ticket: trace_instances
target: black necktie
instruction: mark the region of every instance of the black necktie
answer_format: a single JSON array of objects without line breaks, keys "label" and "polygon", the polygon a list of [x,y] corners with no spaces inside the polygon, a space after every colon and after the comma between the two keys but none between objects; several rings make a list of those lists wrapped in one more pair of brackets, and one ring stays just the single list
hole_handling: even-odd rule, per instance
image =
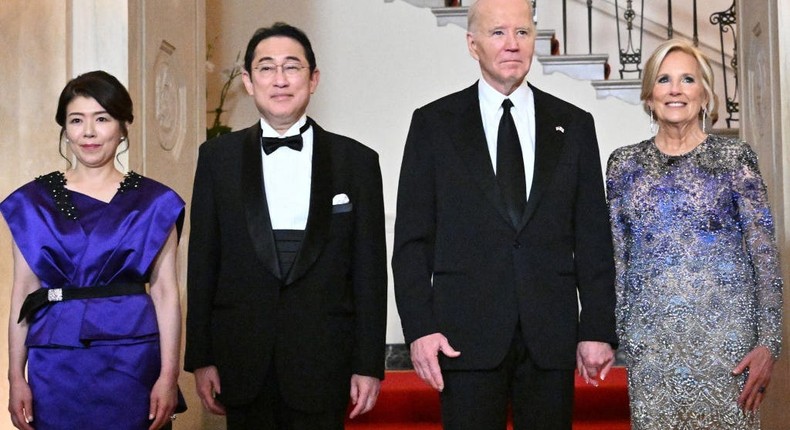
[{"label": "black necktie", "polygon": [[518,226],[522,218],[526,202],[526,184],[522,152],[516,128],[510,109],[513,105],[509,99],[505,99],[502,104],[503,112],[499,125],[497,140],[497,169],[496,174],[498,183],[505,199],[509,215],[514,226]]},{"label": "black necktie", "polygon": [[310,127],[310,123],[308,120],[299,130],[299,134],[282,138],[276,137],[265,137],[261,136],[261,144],[266,155],[269,155],[281,147],[287,147],[297,151],[301,151],[303,144],[302,134]]}]

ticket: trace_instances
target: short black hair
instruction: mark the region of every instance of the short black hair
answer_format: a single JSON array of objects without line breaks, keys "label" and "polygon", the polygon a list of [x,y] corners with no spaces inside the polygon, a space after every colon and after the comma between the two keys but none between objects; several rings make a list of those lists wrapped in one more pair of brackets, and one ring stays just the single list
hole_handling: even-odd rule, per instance
[{"label": "short black hair", "polygon": [[67,108],[73,99],[80,96],[92,98],[103,107],[110,116],[119,121],[123,135],[128,135],[126,124],[134,121],[132,100],[126,88],[112,75],[104,71],[98,70],[79,75],[67,83],[60,95],[55,120],[65,130],[66,122]]},{"label": "short black hair", "polygon": [[244,67],[247,73],[251,73],[252,62],[255,54],[255,50],[260,42],[271,37],[286,37],[294,40],[301,44],[305,52],[305,55],[309,64],[310,72],[314,72],[316,68],[316,62],[315,55],[310,42],[307,36],[302,30],[283,22],[276,22],[271,27],[259,28],[252,36],[248,43],[244,59]]}]

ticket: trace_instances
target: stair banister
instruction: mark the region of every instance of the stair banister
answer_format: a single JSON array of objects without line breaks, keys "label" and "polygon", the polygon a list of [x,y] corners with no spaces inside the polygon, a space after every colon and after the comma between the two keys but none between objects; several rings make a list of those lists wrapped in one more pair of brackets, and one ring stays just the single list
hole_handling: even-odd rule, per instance
[{"label": "stair banister", "polygon": [[636,13],[633,7],[633,0],[627,0],[625,9],[623,13],[627,35],[626,38],[625,49],[623,49],[623,45],[620,28],[619,2],[615,0],[617,34],[620,68],[619,72],[621,80],[625,78],[624,74],[629,73],[635,73],[637,78],[641,78],[642,46],[644,27],[644,0],[641,3],[641,9],[639,13],[641,19],[639,27],[639,48],[634,47],[634,27],[633,23]]},{"label": "stair banister", "polygon": [[[719,27],[720,44],[721,48],[720,51],[725,103],[725,109],[728,115],[725,119],[728,128],[732,128],[732,122],[738,122],[740,119],[733,116],[739,113],[738,90],[737,40],[735,27],[736,21],[736,17],[735,0],[733,0],[732,5],[726,10],[712,14],[710,18],[710,23]],[[726,33],[731,33],[733,38],[733,55],[730,62],[734,83],[734,89],[731,90],[728,83],[727,63],[725,59],[725,42],[724,37]]]}]

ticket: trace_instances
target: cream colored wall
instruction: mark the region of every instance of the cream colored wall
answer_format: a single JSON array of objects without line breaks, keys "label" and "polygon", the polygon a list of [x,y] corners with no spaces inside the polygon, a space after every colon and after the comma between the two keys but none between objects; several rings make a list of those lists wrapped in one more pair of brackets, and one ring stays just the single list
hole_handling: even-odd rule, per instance
[{"label": "cream colored wall", "polygon": [[[741,136],[754,147],[760,158],[760,168],[768,189],[776,222],[778,242],[782,256],[782,268],[786,289],[790,280],[790,196],[790,125],[790,32],[790,0],[773,0],[768,2],[738,3],[740,57],[739,64],[742,72],[740,77],[742,95],[741,113],[742,117]],[[784,307],[784,328],[785,350],[775,367],[766,402],[762,410],[764,428],[768,430],[787,429],[790,418],[787,402],[790,397],[790,362],[787,349],[790,304],[786,299]]]},{"label": "cream colored wall", "polygon": [[[19,186],[33,179],[37,175],[64,168],[65,162],[58,156],[57,149],[59,128],[54,120],[58,95],[67,77],[67,41],[64,36],[66,32],[66,3],[61,1],[31,2],[24,0],[3,0],[0,4],[0,45],[5,53],[0,57],[0,131],[0,200]],[[4,412],[8,403],[8,386],[4,375],[8,367],[6,322],[9,316],[9,302],[12,274],[11,238],[4,221],[0,221],[0,328],[0,368],[3,376],[0,380],[0,403]],[[0,429],[13,429],[6,413],[0,413]]]},{"label": "cream colored wall", "polygon": [[94,70],[103,70],[113,75],[121,81],[124,85],[128,86],[128,11],[126,7],[127,0],[69,0],[71,13],[69,37],[71,38],[70,72],[71,76],[76,76],[82,73]]},{"label": "cream colored wall", "polygon": [[[54,120],[58,95],[67,77],[67,54],[65,10],[65,2],[50,2],[35,5],[25,0],[4,0],[0,5],[0,42],[5,53],[0,61],[0,93],[3,99],[0,108],[0,194],[4,196],[36,175],[63,167],[64,162],[57,154],[59,128]],[[0,264],[8,264],[10,254],[3,254]],[[6,245],[4,241],[3,252],[8,251]]]},{"label": "cream colored wall", "polygon": [[[427,9],[414,7],[402,1],[386,3],[382,0],[294,0],[287,2],[272,0],[207,0],[207,41],[218,40],[213,60],[219,69],[231,66],[238,50],[243,50],[255,29],[281,20],[306,30],[316,52],[318,67],[321,71],[321,82],[307,112],[326,128],[357,139],[378,151],[382,168],[389,244],[391,249],[396,194],[402,150],[413,110],[434,99],[469,86],[479,77],[479,68],[467,51],[464,30],[456,26],[437,27],[434,15]],[[640,108],[615,99],[597,100],[592,85],[559,74],[543,75],[541,65],[534,61],[529,77],[530,82],[594,113],[603,161],[615,147],[635,142],[648,136],[647,118]],[[257,112],[238,81],[228,104],[234,110],[224,119],[236,129],[248,126],[258,119]],[[403,342],[403,337],[390,283],[387,342]],[[219,72],[208,75],[208,109],[215,108],[221,79]]]},{"label": "cream colored wall", "polygon": [[782,209],[776,216],[782,255],[782,265],[785,282],[784,324],[784,352],[776,366],[771,384],[771,394],[763,411],[765,430],[775,430],[786,429],[790,420],[790,411],[787,406],[790,395],[790,327],[790,300],[787,293],[790,288],[790,230],[790,0],[778,0],[772,12],[777,19],[775,38],[777,44],[776,69],[778,76],[777,88],[773,89],[781,106],[781,111],[776,117],[778,122],[775,126],[778,133],[778,139],[772,143],[781,148],[777,162],[781,167],[774,182],[780,185],[775,205]]},{"label": "cream colored wall", "polygon": [[[196,165],[198,145],[205,139],[204,109],[205,103],[205,41],[205,9],[203,0],[179,0],[161,1],[129,0],[129,48],[128,63],[130,91],[136,106],[135,110],[136,120],[131,132],[138,137],[134,150],[130,152],[129,162],[132,168],[171,187],[187,202],[187,212],[191,198],[193,178]],[[196,394],[193,375],[182,371],[179,382],[189,407],[188,411],[180,415],[174,425],[175,429],[218,428],[211,421],[217,420],[202,408]],[[188,213],[178,249],[178,278],[181,294],[182,311],[186,312],[186,282],[187,248],[190,233]]]}]

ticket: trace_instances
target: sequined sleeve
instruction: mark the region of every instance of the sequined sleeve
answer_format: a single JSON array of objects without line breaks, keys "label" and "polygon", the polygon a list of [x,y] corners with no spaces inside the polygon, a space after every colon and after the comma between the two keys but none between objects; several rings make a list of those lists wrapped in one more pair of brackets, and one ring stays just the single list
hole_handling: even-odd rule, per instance
[{"label": "sequined sleeve", "polygon": [[733,173],[732,184],[734,199],[737,206],[739,223],[744,236],[745,248],[751,260],[756,282],[755,293],[758,336],[758,344],[767,346],[774,358],[778,357],[781,348],[782,310],[782,292],[783,286],[774,232],[774,224],[769,205],[766,188],[758,168],[757,155],[744,143],[738,155],[740,168]]},{"label": "sequined sleeve", "polygon": [[607,173],[606,188],[612,232],[616,274],[615,285],[617,302],[616,307],[617,334],[622,344],[625,339],[626,332],[624,328],[628,317],[629,309],[626,305],[625,271],[627,266],[627,224],[625,215],[621,210],[621,206],[624,189],[622,165],[623,157],[623,151],[619,150],[611,154],[607,164]]}]

